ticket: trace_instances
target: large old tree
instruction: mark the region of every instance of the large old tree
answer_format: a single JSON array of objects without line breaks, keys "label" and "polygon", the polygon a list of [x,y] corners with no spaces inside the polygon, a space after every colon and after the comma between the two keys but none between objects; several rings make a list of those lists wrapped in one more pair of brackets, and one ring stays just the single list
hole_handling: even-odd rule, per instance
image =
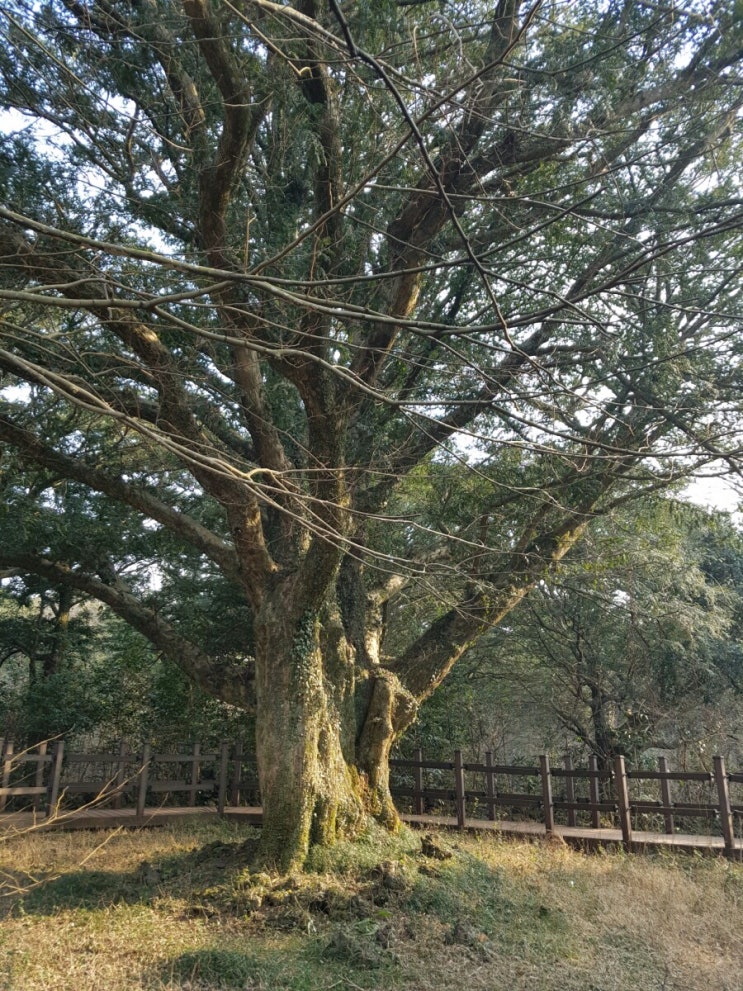
[{"label": "large old tree", "polygon": [[[0,152],[0,433],[5,493],[0,568],[100,599],[216,696],[255,709],[257,754],[264,807],[264,855],[285,865],[301,863],[310,844],[353,832],[369,814],[395,825],[386,772],[390,746],[472,642],[501,619],[576,541],[589,520],[639,491],[665,486],[704,464],[737,471],[742,200],[738,177],[743,19],[737,2],[402,0],[9,0],[1,10],[0,103],[6,108]],[[403,593],[413,610],[386,650],[385,635]],[[194,623],[188,606],[219,588],[207,622]],[[160,568],[145,581],[140,568],[148,553]],[[121,535],[139,544],[128,556]]]}]

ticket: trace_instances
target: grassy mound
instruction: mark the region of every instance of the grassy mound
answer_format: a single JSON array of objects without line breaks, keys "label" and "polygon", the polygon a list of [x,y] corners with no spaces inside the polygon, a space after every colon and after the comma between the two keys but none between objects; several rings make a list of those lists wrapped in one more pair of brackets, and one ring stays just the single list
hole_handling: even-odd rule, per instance
[{"label": "grassy mound", "polygon": [[234,989],[238,991],[330,991],[335,988],[457,991],[500,988],[516,991],[683,991],[740,991],[743,954],[743,865],[698,857],[629,857],[617,853],[587,856],[566,848],[455,834],[371,833],[358,842],[314,854],[308,871],[287,878],[249,871],[256,833],[225,824],[147,832],[36,834],[0,843],[0,990],[5,991],[134,991]]}]

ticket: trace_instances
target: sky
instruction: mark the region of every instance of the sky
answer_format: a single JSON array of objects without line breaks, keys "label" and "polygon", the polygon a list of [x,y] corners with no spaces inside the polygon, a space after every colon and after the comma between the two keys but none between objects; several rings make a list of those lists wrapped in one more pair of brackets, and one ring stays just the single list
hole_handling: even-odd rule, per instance
[{"label": "sky", "polygon": [[699,478],[692,481],[681,493],[682,497],[691,501],[717,510],[734,513],[739,522],[743,522],[743,515],[738,511],[743,501],[743,493],[738,492],[727,481],[717,478]]}]

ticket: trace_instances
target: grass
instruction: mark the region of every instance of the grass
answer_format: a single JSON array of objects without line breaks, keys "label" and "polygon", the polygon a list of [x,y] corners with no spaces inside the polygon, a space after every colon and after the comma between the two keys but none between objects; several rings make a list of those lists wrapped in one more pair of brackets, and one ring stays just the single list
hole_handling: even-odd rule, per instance
[{"label": "grass", "polygon": [[719,859],[684,856],[583,855],[567,848],[456,834],[439,834],[422,849],[421,835],[406,832],[394,839],[382,833],[314,857],[311,872],[283,879],[247,870],[256,834],[248,829],[218,823],[144,832],[35,834],[0,841],[0,991],[158,991],[224,989],[263,991],[311,991],[391,989],[401,991],[492,989],[555,991],[740,991],[743,987],[743,866]]}]

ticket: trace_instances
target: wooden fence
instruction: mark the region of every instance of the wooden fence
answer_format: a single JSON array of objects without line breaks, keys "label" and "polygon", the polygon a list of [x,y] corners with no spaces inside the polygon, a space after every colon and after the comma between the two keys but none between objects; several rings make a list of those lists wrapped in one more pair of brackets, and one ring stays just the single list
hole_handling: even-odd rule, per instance
[{"label": "wooden fence", "polygon": [[[418,751],[414,760],[391,760],[392,792],[401,808],[405,802],[414,817],[440,817],[450,808],[456,825],[462,829],[487,820],[516,821],[526,819],[541,823],[547,835],[563,827],[596,830],[610,826],[620,831],[625,849],[632,849],[633,835],[659,830],[676,836],[689,835],[688,821],[701,819],[722,838],[724,852],[730,856],[743,851],[743,845],[735,839],[743,821],[743,773],[728,773],[723,757],[714,757],[711,772],[670,771],[664,757],[659,760],[657,770],[644,769],[628,770],[623,757],[616,757],[611,770],[600,770],[594,756],[585,768],[575,768],[567,758],[562,767],[553,767],[545,754],[534,766],[496,764],[488,752],[483,762],[464,762],[461,751],[455,751],[453,761],[429,761]],[[72,751],[62,739],[17,752],[12,742],[0,740],[0,814],[24,808],[47,818],[80,805],[123,810],[143,821],[147,810],[164,806],[194,809],[208,805],[222,815],[227,808],[259,805],[254,765],[245,758],[241,744],[204,751],[198,742],[178,753],[159,753],[147,745],[135,752],[122,743],[111,752],[94,754]]]},{"label": "wooden fence", "polygon": [[[558,818],[570,828],[584,825],[597,830],[608,822],[620,830],[625,849],[631,850],[634,832],[651,832],[657,822],[666,834],[680,834],[679,822],[702,819],[720,832],[727,856],[741,850],[735,839],[743,813],[743,773],[728,773],[723,757],[714,756],[712,772],[670,771],[666,759],[660,757],[657,770],[627,770],[624,757],[616,757],[611,770],[599,770],[596,757],[589,758],[588,768],[574,768],[568,758],[563,767],[552,767],[548,756],[542,755],[537,766],[494,764],[491,753],[486,753],[484,762],[463,762],[461,751],[455,751],[453,761],[428,761],[419,750],[414,760],[390,760],[391,768],[396,776],[405,775],[412,784],[393,784],[392,793],[397,800],[408,800],[415,816],[426,816],[451,807],[460,830],[479,821],[528,817],[541,821],[547,834],[554,833]],[[699,794],[674,796],[674,790],[687,791],[693,785]],[[731,787],[740,793],[740,802],[731,800]],[[513,782],[521,782],[521,791],[515,790]],[[647,797],[652,788],[658,797]]]},{"label": "wooden fence", "polygon": [[47,817],[80,805],[135,809],[137,818],[144,818],[146,808],[162,805],[174,805],[191,808],[208,803],[216,806],[220,815],[228,805],[240,805],[244,768],[242,744],[231,747],[225,742],[215,751],[203,751],[200,743],[193,744],[187,751],[172,753],[154,752],[149,744],[134,752],[122,741],[113,753],[88,753],[71,751],[62,739],[17,752],[12,741],[0,740],[0,814],[8,811],[10,803],[16,809],[30,809]]}]

